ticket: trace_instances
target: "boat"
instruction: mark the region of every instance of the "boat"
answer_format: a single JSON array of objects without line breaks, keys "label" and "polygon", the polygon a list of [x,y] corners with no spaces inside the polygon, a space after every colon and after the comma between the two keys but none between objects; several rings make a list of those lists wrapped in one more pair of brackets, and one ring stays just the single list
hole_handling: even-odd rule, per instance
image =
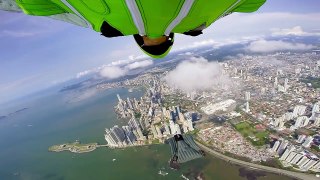
[{"label": "boat", "polygon": [[159,170],[158,174],[164,176],[168,175],[168,173],[161,170]]},{"label": "boat", "polygon": [[183,175],[179,176],[186,180],[188,180],[190,179],[186,177],[182,174]]}]

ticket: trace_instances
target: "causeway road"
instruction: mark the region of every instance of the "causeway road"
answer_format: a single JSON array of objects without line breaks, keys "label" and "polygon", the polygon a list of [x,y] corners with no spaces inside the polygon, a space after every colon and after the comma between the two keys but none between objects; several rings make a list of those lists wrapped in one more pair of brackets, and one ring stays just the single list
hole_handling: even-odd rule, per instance
[{"label": "causeway road", "polygon": [[203,149],[203,150],[216,157],[231,163],[241,165],[241,166],[254,168],[265,171],[281,175],[283,175],[291,177],[298,179],[305,180],[320,180],[320,178],[317,178],[315,175],[302,173],[285,170],[271,167],[261,165],[243,161],[226,156],[220,153],[215,151],[208,147],[195,140],[196,144]]}]

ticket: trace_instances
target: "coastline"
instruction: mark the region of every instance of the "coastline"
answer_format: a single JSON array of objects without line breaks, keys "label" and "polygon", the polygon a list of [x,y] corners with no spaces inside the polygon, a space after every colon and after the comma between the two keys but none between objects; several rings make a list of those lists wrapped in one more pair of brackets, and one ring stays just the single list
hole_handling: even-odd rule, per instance
[{"label": "coastline", "polygon": [[312,175],[308,174],[301,173],[289,171],[261,165],[243,161],[241,160],[235,159],[222,154],[216,151],[215,151],[196,140],[195,139],[195,143],[205,151],[214,156],[225,161],[245,167],[249,167],[254,169],[258,169],[264,171],[273,173],[281,175],[283,175],[297,179],[306,180],[306,179],[311,180],[318,180],[320,179]]}]

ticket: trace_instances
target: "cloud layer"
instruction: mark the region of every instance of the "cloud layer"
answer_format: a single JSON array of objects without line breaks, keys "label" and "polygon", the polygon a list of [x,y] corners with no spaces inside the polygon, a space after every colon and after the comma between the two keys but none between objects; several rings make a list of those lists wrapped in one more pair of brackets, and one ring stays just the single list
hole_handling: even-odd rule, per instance
[{"label": "cloud layer", "polygon": [[287,36],[291,35],[298,36],[319,36],[320,34],[320,33],[316,32],[305,32],[301,26],[296,26],[292,28],[287,28],[283,29],[275,28],[271,29],[273,37],[274,36]]},{"label": "cloud layer", "polygon": [[279,51],[288,50],[309,50],[313,48],[314,48],[314,46],[301,43],[292,43],[286,42],[279,40],[280,41],[270,40],[271,41],[263,40],[252,41],[247,47],[247,51],[248,50],[252,52],[258,52],[263,53]]},{"label": "cloud layer", "polygon": [[131,70],[147,67],[153,64],[153,61],[151,60],[141,60],[135,61],[131,59],[127,60],[125,60],[113,62],[108,65],[98,69],[100,69],[100,75],[109,79],[113,79],[118,78],[124,76]]},{"label": "cloud layer", "polygon": [[127,66],[124,67],[130,70],[140,68],[149,66],[153,64],[153,61],[151,60],[145,60],[141,61],[137,61],[127,65]]},{"label": "cloud layer", "polygon": [[166,75],[164,79],[168,84],[170,86],[181,90],[185,92],[188,92],[200,90],[205,90],[219,88],[226,85],[230,83],[230,79],[225,75],[223,74],[223,70],[221,66],[216,62],[209,62],[203,58],[198,58],[192,57],[189,61],[184,61],[178,65],[175,69],[171,71]]},{"label": "cloud layer", "polygon": [[104,67],[100,72],[100,75],[109,79],[119,78],[120,77],[124,76],[127,72],[127,70],[119,67],[117,66],[108,66]]}]

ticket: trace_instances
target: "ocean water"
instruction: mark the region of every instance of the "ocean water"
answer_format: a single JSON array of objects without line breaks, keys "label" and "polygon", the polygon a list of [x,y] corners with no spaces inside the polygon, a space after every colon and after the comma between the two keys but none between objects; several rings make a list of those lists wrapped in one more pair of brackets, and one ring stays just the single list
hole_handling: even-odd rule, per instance
[{"label": "ocean water", "polygon": [[[68,152],[62,152],[58,153],[48,152],[48,147],[52,145],[79,140],[84,143],[97,142],[101,144],[105,144],[104,135],[104,129],[109,128],[116,124],[121,125],[126,124],[126,121],[118,120],[113,110],[117,100],[116,96],[117,92],[122,98],[131,97],[140,97],[144,93],[141,91],[135,91],[132,93],[128,93],[127,89],[113,89],[98,93],[79,102],[68,103],[69,94],[63,93],[56,93],[43,97],[27,101],[8,107],[4,106],[0,107],[0,116],[22,108],[29,108],[26,110],[12,115],[7,118],[0,120],[0,180],[39,180],[45,179],[52,180],[94,180],[141,179],[145,180],[162,179],[182,179],[182,174],[190,179],[200,176],[204,179],[233,179],[255,179],[256,173],[250,171],[248,172],[244,169],[208,155],[204,158],[198,159],[182,164],[180,170],[171,170],[168,166],[168,161],[170,158],[170,149],[168,145],[156,145],[123,149],[110,149],[102,147],[90,153],[76,154]],[[267,173],[263,173],[264,177],[259,177],[256,179],[288,180],[289,178]],[[164,176],[158,174],[159,169],[168,173],[168,175]],[[249,177],[243,177],[239,174],[247,174]]]}]

